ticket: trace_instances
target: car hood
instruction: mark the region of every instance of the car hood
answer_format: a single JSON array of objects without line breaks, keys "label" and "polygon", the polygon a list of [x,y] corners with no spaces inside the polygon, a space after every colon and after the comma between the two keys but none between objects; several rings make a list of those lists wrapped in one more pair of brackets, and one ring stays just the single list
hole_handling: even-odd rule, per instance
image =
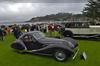
[{"label": "car hood", "polygon": [[48,44],[62,44],[63,40],[62,39],[50,38],[43,38],[39,40],[41,43]]}]

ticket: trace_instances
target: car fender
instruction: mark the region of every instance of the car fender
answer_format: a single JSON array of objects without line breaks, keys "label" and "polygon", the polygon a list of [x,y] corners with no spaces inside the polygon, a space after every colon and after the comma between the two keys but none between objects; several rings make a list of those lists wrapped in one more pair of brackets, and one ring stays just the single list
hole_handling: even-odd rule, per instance
[{"label": "car fender", "polygon": [[20,40],[16,40],[16,41],[12,43],[18,43],[22,45],[25,49],[26,51],[27,49],[24,43]]},{"label": "car fender", "polygon": [[71,48],[67,47],[58,46],[54,45],[49,45],[40,49],[34,50],[31,51],[34,52],[43,51],[48,49],[57,48],[67,50],[73,53],[73,50]]}]

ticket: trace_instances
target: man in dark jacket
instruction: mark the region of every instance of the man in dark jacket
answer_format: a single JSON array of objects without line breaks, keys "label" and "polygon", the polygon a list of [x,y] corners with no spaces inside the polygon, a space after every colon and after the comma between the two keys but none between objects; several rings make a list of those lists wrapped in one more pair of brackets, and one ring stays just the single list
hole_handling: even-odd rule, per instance
[{"label": "man in dark jacket", "polygon": [[18,27],[14,27],[13,30],[14,35],[17,40],[22,33]]}]

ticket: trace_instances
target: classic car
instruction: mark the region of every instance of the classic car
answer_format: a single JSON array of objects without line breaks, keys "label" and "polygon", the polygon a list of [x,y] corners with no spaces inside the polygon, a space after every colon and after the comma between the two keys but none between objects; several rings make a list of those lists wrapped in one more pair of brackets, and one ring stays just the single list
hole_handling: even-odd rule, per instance
[{"label": "classic car", "polygon": [[63,34],[63,35],[69,37],[67,36],[72,37],[76,37],[89,38],[99,38],[100,40],[100,32],[99,28],[100,30],[100,25],[92,25],[88,22],[69,22],[65,24],[65,30]]},{"label": "classic car", "polygon": [[22,35],[11,44],[11,46],[13,49],[18,51],[19,52],[27,52],[31,53],[36,54],[46,55],[54,57],[56,60],[60,61],[64,61],[68,58],[75,53],[75,50],[74,50],[78,45],[77,41],[69,37],[64,38],[60,39],[54,38],[49,38],[45,36],[42,32],[38,31],[31,31],[33,32],[29,32],[25,33]]}]

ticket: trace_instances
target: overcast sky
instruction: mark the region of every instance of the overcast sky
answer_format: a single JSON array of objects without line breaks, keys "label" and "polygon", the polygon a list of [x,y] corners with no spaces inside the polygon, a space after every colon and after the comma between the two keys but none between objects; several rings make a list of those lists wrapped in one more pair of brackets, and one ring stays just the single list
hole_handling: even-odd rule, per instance
[{"label": "overcast sky", "polygon": [[[18,1],[14,0],[0,0],[0,22],[8,22],[12,21],[10,22],[17,21],[23,21],[31,19],[33,17],[39,16],[43,16],[49,14],[54,14],[59,12],[63,12],[68,13],[66,12],[73,13],[81,13],[82,10],[85,6],[86,2],[84,1],[77,0],[77,2],[74,0],[67,1],[63,0],[64,1],[60,2],[62,0],[58,0],[59,1],[57,2],[56,2],[57,0],[55,1],[56,0],[53,0],[49,1],[51,0],[45,1],[47,0],[42,0],[43,2],[36,0],[36,1],[34,0],[34,3],[32,0],[26,1],[28,0],[21,0],[23,1],[17,0]],[[66,3],[63,3],[64,2]]]}]

